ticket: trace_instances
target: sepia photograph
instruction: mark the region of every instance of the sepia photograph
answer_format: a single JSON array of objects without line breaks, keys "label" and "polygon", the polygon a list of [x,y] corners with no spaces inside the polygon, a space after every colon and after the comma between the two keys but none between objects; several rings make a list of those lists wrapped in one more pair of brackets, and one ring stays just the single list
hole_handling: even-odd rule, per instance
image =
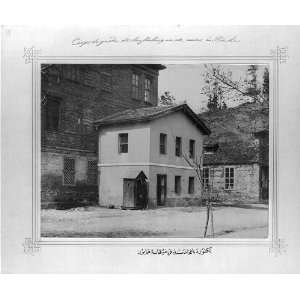
[{"label": "sepia photograph", "polygon": [[195,64],[41,64],[41,118],[40,221],[42,238],[200,238],[267,239],[269,234],[269,175],[269,64],[231,64],[199,63]]}]

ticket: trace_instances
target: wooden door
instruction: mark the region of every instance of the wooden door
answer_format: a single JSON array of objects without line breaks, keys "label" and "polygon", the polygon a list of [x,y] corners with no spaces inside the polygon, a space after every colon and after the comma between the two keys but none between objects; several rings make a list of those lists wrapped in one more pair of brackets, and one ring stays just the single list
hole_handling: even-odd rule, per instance
[{"label": "wooden door", "polygon": [[157,177],[157,204],[161,206],[165,205],[167,190],[167,179],[166,175],[158,174]]},{"label": "wooden door", "polygon": [[134,208],[135,204],[135,179],[123,179],[123,207],[126,208]]}]

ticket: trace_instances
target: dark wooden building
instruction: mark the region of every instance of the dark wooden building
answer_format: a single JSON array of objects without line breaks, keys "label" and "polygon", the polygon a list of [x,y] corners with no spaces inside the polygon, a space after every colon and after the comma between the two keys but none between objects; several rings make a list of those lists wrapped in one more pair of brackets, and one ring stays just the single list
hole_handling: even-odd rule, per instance
[{"label": "dark wooden building", "polygon": [[42,65],[41,112],[41,197],[42,207],[70,207],[86,203],[97,203],[98,197],[97,134],[93,125],[93,121],[114,113],[130,108],[156,106],[158,102],[158,79],[159,71],[165,68],[161,65],[150,64],[130,65],[112,65],[52,64],[50,65]]}]

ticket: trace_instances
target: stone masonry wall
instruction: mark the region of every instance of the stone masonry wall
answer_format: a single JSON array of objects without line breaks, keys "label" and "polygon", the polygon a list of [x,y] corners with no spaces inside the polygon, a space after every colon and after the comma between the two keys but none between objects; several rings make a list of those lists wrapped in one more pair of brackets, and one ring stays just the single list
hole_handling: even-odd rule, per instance
[{"label": "stone masonry wall", "polygon": [[[259,203],[259,164],[250,164],[248,165],[216,165],[204,166],[210,168],[210,183],[212,186],[213,193],[217,195],[220,201],[229,203],[233,202],[238,203],[238,202],[245,203]],[[234,188],[231,190],[225,190],[225,167],[234,167]],[[203,197],[206,195],[205,191]]]},{"label": "stone masonry wall", "polygon": [[[89,160],[98,160],[93,154],[71,153],[42,152],[41,159],[41,200],[42,208],[46,208],[57,207],[59,204],[67,207],[77,202],[89,204],[95,204],[98,200],[98,189],[97,184],[89,184],[87,181],[87,166]],[[75,158],[75,184],[71,186],[63,184],[63,165],[64,157]]]}]

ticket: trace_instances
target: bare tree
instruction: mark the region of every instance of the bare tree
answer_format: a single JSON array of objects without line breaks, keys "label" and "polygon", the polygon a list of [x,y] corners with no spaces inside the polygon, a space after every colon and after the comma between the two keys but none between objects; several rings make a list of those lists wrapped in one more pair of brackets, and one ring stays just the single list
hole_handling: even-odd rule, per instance
[{"label": "bare tree", "polygon": [[262,86],[259,86],[257,80],[257,65],[250,65],[247,70],[248,78],[240,79],[235,82],[232,78],[232,72],[223,70],[219,65],[209,64],[205,64],[205,71],[203,75],[205,84],[200,93],[208,96],[208,110],[210,105],[214,109],[226,109],[226,102],[232,100],[232,101],[264,103],[268,101],[269,72],[267,68],[265,69],[263,77],[263,82]]},{"label": "bare tree", "polygon": [[206,188],[207,195],[206,200],[206,219],[204,233],[204,239],[207,235],[207,233],[209,221],[210,219],[211,221],[212,236],[214,236],[213,214],[212,199],[213,201],[212,193],[212,189],[213,185],[211,184],[207,185],[206,187],[203,178],[203,155],[197,156],[192,157],[189,152],[189,154],[183,154],[183,157],[186,162],[195,172],[198,180],[201,186],[202,196],[203,192]]}]

